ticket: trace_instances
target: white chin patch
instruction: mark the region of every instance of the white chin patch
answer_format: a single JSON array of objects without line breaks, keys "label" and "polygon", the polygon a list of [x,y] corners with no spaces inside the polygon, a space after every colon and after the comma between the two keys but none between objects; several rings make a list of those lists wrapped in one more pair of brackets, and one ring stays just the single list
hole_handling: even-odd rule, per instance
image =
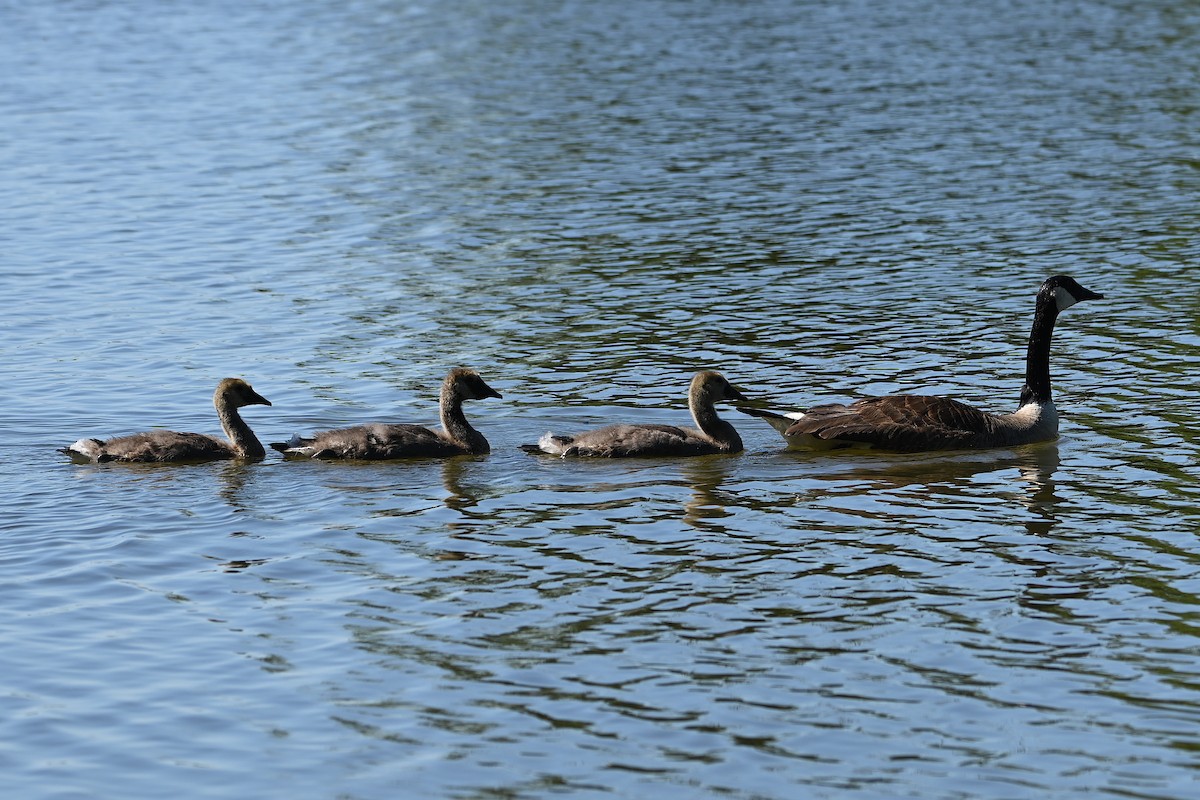
[{"label": "white chin patch", "polygon": [[1055,292],[1056,302],[1060,311],[1067,309],[1077,302],[1073,295],[1065,289],[1061,287],[1056,287]]}]

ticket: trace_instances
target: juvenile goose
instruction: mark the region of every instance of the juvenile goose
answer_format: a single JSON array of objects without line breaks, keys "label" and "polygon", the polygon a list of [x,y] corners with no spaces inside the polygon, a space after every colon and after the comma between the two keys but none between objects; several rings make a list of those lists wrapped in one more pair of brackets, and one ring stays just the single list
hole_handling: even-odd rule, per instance
[{"label": "juvenile goose", "polygon": [[263,446],[236,410],[251,404],[272,405],[269,401],[255,392],[245,380],[228,377],[219,383],[212,399],[228,442],[202,434],[159,430],[102,440],[92,438],[82,439],[60,450],[76,460],[99,463],[112,461],[129,462],[183,462],[234,459],[261,459],[266,455]]},{"label": "juvenile goose", "polygon": [[671,456],[690,456],[739,452],[743,449],[742,441],[732,425],[718,417],[714,406],[716,402],[747,399],[717,371],[700,371],[691,380],[688,396],[689,408],[698,429],[652,424],[617,424],[570,436],[556,436],[550,433],[545,434],[536,445],[522,445],[523,450],[563,456],[602,457]]},{"label": "juvenile goose", "polygon": [[490,451],[487,439],[469,424],[462,410],[463,401],[492,397],[501,399],[501,394],[493,389],[475,372],[469,369],[457,368],[450,371],[443,383],[440,395],[440,414],[443,431],[439,433],[418,425],[378,423],[320,432],[309,438],[294,437],[287,443],[271,443],[271,447],[289,456],[329,459],[383,460],[416,457],[441,457],[468,454],[484,454]]},{"label": "juvenile goose", "polygon": [[846,447],[871,448],[908,452],[969,448],[1006,447],[1054,439],[1058,431],[1058,417],[1052,400],[1049,361],[1050,342],[1058,314],[1078,302],[1104,297],[1083,287],[1073,279],[1062,275],[1049,278],[1039,288],[1027,354],[1025,383],[1021,391],[1018,410],[1007,414],[990,414],[943,396],[895,395],[858,400],[848,405],[838,404],[819,405],[800,412],[783,413],[742,407],[742,412],[763,418],[784,436],[790,448],[827,449]]}]

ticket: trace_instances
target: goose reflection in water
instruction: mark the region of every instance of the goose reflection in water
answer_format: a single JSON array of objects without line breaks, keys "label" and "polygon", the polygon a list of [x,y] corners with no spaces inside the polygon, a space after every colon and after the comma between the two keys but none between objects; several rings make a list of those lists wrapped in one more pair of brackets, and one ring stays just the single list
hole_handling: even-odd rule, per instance
[{"label": "goose reflection in water", "polygon": [[254,504],[246,502],[245,495],[246,487],[251,478],[251,470],[244,464],[236,462],[231,462],[223,464],[218,474],[220,485],[218,494],[230,507],[240,512],[254,513]]},{"label": "goose reflection in water", "polygon": [[464,479],[470,466],[475,463],[475,459],[463,457],[445,459],[441,464],[442,480],[446,495],[443,502],[447,508],[462,513],[478,505],[478,488],[470,485]]},{"label": "goose reflection in water", "polygon": [[1061,500],[1056,493],[1056,485],[1053,476],[1062,462],[1057,441],[1024,448],[1026,458],[1018,461],[1017,466],[1021,481],[1025,484],[1026,498],[1022,502],[1031,511],[1038,515],[1039,519],[1031,519],[1026,524],[1026,529],[1035,534],[1048,534],[1060,522],[1056,515],[1057,507]]},{"label": "goose reflection in water", "polygon": [[[1054,476],[1061,462],[1058,442],[1044,442],[1017,448],[966,452],[950,456],[909,457],[899,460],[884,454],[872,455],[864,453],[841,462],[845,469],[831,468],[830,458],[804,458],[822,466],[824,479],[854,485],[853,495],[904,490],[916,501],[925,504],[951,496],[978,496],[969,491],[977,476],[992,475],[1012,488],[1008,491],[998,490],[990,494],[995,497],[1011,497],[1038,517],[1026,524],[1031,532],[1048,533],[1058,522],[1055,512],[1059,499],[1056,494]],[[1017,473],[1017,481],[1009,480],[1001,474],[1013,470]]]},{"label": "goose reflection in water", "polygon": [[718,521],[732,516],[727,507],[729,500],[728,492],[719,491],[728,482],[736,465],[733,459],[719,457],[689,459],[679,462],[684,481],[691,489],[691,494],[684,505],[683,521],[691,527],[725,533],[725,526]]}]

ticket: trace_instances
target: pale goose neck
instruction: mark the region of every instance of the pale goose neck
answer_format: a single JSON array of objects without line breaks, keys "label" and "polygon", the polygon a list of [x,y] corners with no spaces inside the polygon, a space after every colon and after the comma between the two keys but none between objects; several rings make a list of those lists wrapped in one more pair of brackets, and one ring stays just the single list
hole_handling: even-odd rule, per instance
[{"label": "pale goose neck", "polygon": [[261,459],[265,457],[265,449],[246,422],[241,417],[235,405],[226,397],[220,397],[214,403],[223,429],[230,442],[233,449],[240,457],[252,459]]},{"label": "pale goose neck", "polygon": [[740,437],[733,425],[721,419],[718,415],[710,392],[705,385],[692,386],[689,395],[689,409],[698,428],[723,450],[741,451],[743,445]]},{"label": "pale goose neck", "polygon": [[469,424],[462,409],[463,398],[454,382],[448,381],[443,385],[440,397],[440,416],[442,425],[448,437],[454,442],[463,446],[471,453],[480,454],[490,452],[490,446],[486,438]]}]

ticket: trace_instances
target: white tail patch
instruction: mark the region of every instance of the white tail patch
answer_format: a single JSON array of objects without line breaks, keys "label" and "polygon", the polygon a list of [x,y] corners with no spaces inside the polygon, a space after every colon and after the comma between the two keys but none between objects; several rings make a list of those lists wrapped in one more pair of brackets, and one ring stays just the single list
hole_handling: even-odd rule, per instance
[{"label": "white tail patch", "polygon": [[562,456],[566,454],[568,445],[561,437],[555,437],[551,432],[547,432],[539,439],[538,444],[539,448],[545,453]]},{"label": "white tail patch", "polygon": [[97,459],[100,454],[100,445],[95,439],[86,438],[78,440],[65,449],[91,459]]},{"label": "white tail patch", "polygon": [[787,430],[797,421],[801,419],[805,416],[804,412],[796,411],[795,412],[762,414],[758,415],[774,428],[779,433],[785,435]]}]

